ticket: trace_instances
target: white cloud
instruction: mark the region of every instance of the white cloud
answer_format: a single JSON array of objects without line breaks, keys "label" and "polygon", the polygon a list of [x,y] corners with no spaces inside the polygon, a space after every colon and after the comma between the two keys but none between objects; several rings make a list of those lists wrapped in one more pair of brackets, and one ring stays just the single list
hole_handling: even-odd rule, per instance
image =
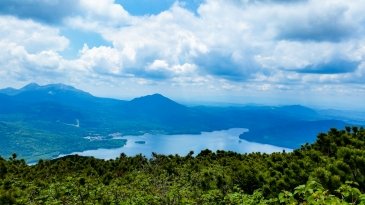
[{"label": "white cloud", "polygon": [[365,29],[365,4],[356,0],[325,0],[321,1],[313,0],[292,2],[263,0],[248,1],[226,0],[205,0],[195,14],[176,3],[168,10],[156,15],[136,17],[131,15],[120,5],[111,0],[102,0],[98,1],[80,0],[78,4],[78,13],[63,17],[62,26],[99,33],[110,45],[95,47],[84,46],[75,58],[70,60],[63,58],[61,52],[69,45],[69,41],[61,35],[56,27],[52,27],[29,20],[20,20],[14,17],[0,16],[0,45],[5,48],[0,53],[0,74],[26,79],[28,75],[34,77],[38,72],[47,77],[51,73],[62,73],[65,77],[65,81],[80,81],[84,79],[102,82],[120,83],[120,78],[139,84],[148,85],[165,83],[182,87],[201,86],[209,90],[234,90],[238,92],[249,89],[263,92],[297,90],[313,91],[310,87],[314,86],[327,88],[339,86],[351,88],[364,82],[365,76],[365,40],[363,36]]},{"label": "white cloud", "polygon": [[35,53],[40,52],[45,50],[62,51],[67,47],[69,43],[68,39],[64,37],[59,35],[59,30],[57,29],[42,25],[31,20],[20,20],[14,17],[8,16],[0,16],[0,40],[4,42],[14,43],[21,46],[26,50],[31,53]]},{"label": "white cloud", "polygon": [[75,28],[86,30],[90,30],[94,31],[101,32],[106,29],[110,30],[113,29],[128,25],[132,22],[134,18],[127,13],[121,5],[114,3],[114,0],[101,0],[97,1],[83,0],[79,0],[80,12],[76,15],[72,15],[64,18],[65,25]]},{"label": "white cloud", "polygon": [[[281,80],[285,80],[285,76],[289,76],[287,80],[302,82],[301,77],[293,78],[293,73],[282,75],[283,70],[290,72],[301,72],[306,71],[308,67],[320,66],[338,58],[350,62],[363,60],[351,55],[354,51],[353,42],[349,42],[345,39],[353,40],[355,34],[362,30],[361,21],[351,21],[353,17],[359,15],[356,2],[327,1],[323,3],[312,1],[289,4],[261,3],[253,3],[216,0],[218,1],[206,1],[198,10],[198,16],[176,4],[169,10],[154,16],[129,18],[129,25],[119,28],[107,26],[92,27],[99,31],[104,38],[112,42],[114,47],[121,53],[121,60],[126,71],[145,78],[149,77],[148,73],[155,62],[162,61],[171,68],[186,64],[194,66],[196,74],[201,75],[211,74],[219,78],[225,78],[231,80],[256,80],[257,76],[268,75],[266,79],[271,78],[276,75],[281,75]],[[151,77],[155,78],[159,68],[163,77],[176,76],[173,69],[166,69],[167,66],[161,66],[153,70]],[[320,82],[325,78],[337,82],[334,77],[311,76],[311,80]],[[347,32],[351,28],[357,31]]]},{"label": "white cloud", "polygon": [[86,17],[89,17],[95,20],[98,19],[105,20],[105,24],[106,23],[111,21],[113,23],[123,21],[129,17],[129,16],[128,12],[124,10],[124,9],[121,5],[117,4],[114,3],[114,0],[106,0],[96,1],[84,0],[80,0],[80,6],[85,13],[86,13]]},{"label": "white cloud", "polygon": [[167,70],[169,66],[167,62],[163,60],[154,60],[156,61],[152,61],[154,62],[148,66],[147,69],[150,70],[166,69]]},{"label": "white cloud", "polygon": [[60,35],[58,29],[48,27],[30,20],[20,20],[14,17],[4,16],[0,16],[0,47],[3,49],[0,49],[0,74],[3,79],[17,80],[24,81],[35,79],[39,79],[52,76],[52,73],[57,73],[61,76],[60,64],[64,60],[57,52],[63,50],[67,47],[69,42],[68,39]]},{"label": "white cloud", "polygon": [[109,47],[103,46],[90,48],[85,44],[83,48],[80,52],[80,58],[74,61],[73,60],[74,64],[78,64],[85,69],[88,69],[92,71],[100,74],[113,75],[122,75],[122,70],[123,66],[120,54],[116,49]]}]

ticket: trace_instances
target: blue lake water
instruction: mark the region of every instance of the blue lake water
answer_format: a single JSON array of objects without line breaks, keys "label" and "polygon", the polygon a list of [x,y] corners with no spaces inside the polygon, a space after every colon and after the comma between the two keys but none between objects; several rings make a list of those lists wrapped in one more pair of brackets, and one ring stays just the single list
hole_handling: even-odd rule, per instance
[{"label": "blue lake water", "polygon": [[83,156],[93,156],[102,159],[114,159],[124,153],[129,156],[133,156],[141,153],[147,157],[151,157],[152,152],[169,155],[170,154],[178,154],[182,156],[187,155],[191,150],[197,155],[201,150],[208,149],[215,151],[220,150],[233,151],[239,153],[244,153],[259,152],[264,153],[281,152],[284,150],[287,152],[293,151],[290,149],[266,144],[262,144],[239,139],[240,135],[249,130],[242,128],[231,128],[233,129],[209,132],[203,132],[200,134],[190,134],[168,135],[158,135],[146,134],[139,136],[128,136],[114,137],[117,139],[126,139],[128,143],[124,146],[119,148],[109,149],[104,149],[88,150],[80,152],[75,152],[70,154],[77,154]]}]

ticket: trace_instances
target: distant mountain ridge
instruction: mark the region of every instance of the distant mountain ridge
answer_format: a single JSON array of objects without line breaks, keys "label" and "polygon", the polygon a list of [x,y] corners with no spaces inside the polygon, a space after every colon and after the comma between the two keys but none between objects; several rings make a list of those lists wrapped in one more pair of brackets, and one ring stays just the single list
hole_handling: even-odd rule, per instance
[{"label": "distant mountain ridge", "polygon": [[2,89],[0,89],[0,93],[8,95],[12,95],[12,96],[20,94],[25,92],[44,91],[64,91],[62,92],[68,91],[77,92],[87,94],[89,94],[81,90],[79,90],[71,86],[59,83],[60,84],[50,84],[42,86],[35,83],[30,83],[19,89],[12,88],[10,87]]},{"label": "distant mountain ridge", "polygon": [[70,153],[74,151],[81,151],[86,149],[103,147],[107,148],[120,146],[126,142],[112,140],[112,133],[121,133],[125,135],[137,135],[147,133],[176,134],[187,134],[226,129],[237,127],[247,128],[251,131],[240,138],[263,143],[268,143],[282,147],[295,148],[307,142],[313,142],[316,133],[324,132],[333,127],[342,128],[347,124],[338,118],[332,118],[317,111],[300,105],[282,106],[252,106],[220,107],[198,106],[191,107],[180,104],[160,94],[156,94],[139,97],[129,101],[96,97],[88,93],[68,85],[60,84],[40,85],[33,83],[19,89],[7,88],[0,90],[0,155],[8,156],[15,151],[27,159],[31,160],[53,156],[62,153]]}]

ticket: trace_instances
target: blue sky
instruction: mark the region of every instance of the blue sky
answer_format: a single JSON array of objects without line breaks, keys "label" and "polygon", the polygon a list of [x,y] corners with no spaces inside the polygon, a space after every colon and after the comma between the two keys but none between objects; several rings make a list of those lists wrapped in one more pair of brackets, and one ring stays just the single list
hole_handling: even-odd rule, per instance
[{"label": "blue sky", "polygon": [[276,104],[301,104],[316,107],[355,109],[365,110],[365,12],[365,4],[357,0],[290,0],[90,0],[1,0],[0,6],[0,87],[20,87],[33,81],[40,84],[61,83],[70,84],[99,96],[127,98],[158,92],[180,101],[189,102],[206,102]]}]

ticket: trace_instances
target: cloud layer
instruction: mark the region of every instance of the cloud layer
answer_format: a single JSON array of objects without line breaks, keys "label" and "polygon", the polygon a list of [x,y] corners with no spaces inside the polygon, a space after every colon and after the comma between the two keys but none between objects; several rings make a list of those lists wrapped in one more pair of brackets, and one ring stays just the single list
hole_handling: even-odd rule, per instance
[{"label": "cloud layer", "polygon": [[[189,10],[183,2],[176,2],[161,13],[142,16],[133,16],[120,4],[112,0],[91,1],[87,0],[68,1],[28,0],[5,0],[0,3],[0,56],[0,76],[3,80],[2,85],[33,81],[44,82],[59,81],[74,84],[82,82],[114,87],[129,86],[143,91],[152,86],[162,90],[165,85],[171,85],[178,89],[191,88],[215,95],[229,95],[233,93],[244,98],[246,90],[253,93],[257,92],[284,93],[290,98],[295,98],[294,93],[302,92],[308,95],[314,93],[320,96],[325,93],[342,90],[344,94],[356,91],[364,95],[365,71],[364,59],[365,55],[365,4],[357,0],[325,0],[321,1],[309,0],[288,1],[280,0],[207,0],[202,2],[196,11]],[[62,30],[66,28],[97,34],[109,44],[92,47],[86,44],[78,50],[78,54],[67,58],[62,54],[72,45],[71,36],[63,35]]]}]

